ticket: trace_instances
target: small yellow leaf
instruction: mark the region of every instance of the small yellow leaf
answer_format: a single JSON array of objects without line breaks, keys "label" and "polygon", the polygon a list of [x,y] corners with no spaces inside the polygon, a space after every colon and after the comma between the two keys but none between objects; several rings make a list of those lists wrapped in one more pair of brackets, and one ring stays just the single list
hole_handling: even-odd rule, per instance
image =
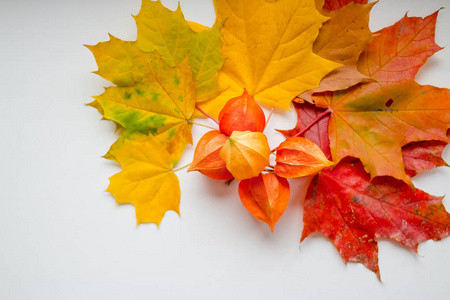
[{"label": "small yellow leaf", "polygon": [[270,148],[269,147],[266,136],[261,132],[239,131],[234,131],[222,148],[220,152],[220,157],[225,161],[227,169],[229,170],[236,179],[241,180],[251,178],[259,175],[269,163]]},{"label": "small yellow leaf", "polygon": [[123,170],[110,178],[110,184],[107,190],[116,198],[117,203],[132,203],[136,209],[136,213],[137,223],[150,222],[159,225],[167,210],[173,210],[179,214],[180,192],[178,177],[172,171],[173,165],[169,157],[166,152],[160,150],[161,146],[157,140],[151,135],[136,134],[130,139],[121,138],[123,140],[110,150],[111,154],[118,163],[122,166]]}]

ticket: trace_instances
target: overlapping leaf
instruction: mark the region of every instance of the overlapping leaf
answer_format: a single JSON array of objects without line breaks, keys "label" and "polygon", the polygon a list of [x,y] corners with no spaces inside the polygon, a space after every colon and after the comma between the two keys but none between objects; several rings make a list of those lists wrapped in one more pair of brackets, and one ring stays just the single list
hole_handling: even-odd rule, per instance
[{"label": "overlapping leaf", "polygon": [[169,156],[165,151],[161,151],[161,146],[157,139],[151,135],[134,134],[130,139],[122,138],[120,142],[110,149],[111,154],[115,159],[122,166],[123,170],[110,178],[110,184],[107,190],[116,198],[117,203],[132,203],[136,209],[136,213],[137,223],[150,222],[159,225],[167,210],[173,210],[179,214],[180,192],[178,177],[172,172],[173,164]]},{"label": "overlapping leaf", "polygon": [[347,5],[353,2],[353,3],[366,4],[368,3],[368,0],[324,0],[323,3],[323,8],[331,11],[338,10]]},{"label": "overlapping leaf", "polygon": [[216,116],[224,105],[227,100],[242,94],[244,88],[257,100],[267,105],[287,109],[291,100],[297,95],[307,90],[317,87],[321,79],[328,73],[340,65],[324,59],[312,52],[312,45],[317,36],[319,29],[326,18],[316,11],[314,0],[299,1],[295,0],[266,1],[262,0],[237,1],[214,0],[218,22],[224,21],[222,28],[223,44],[222,54],[227,58],[219,74],[219,84],[226,90],[216,98],[203,104],[202,108]]},{"label": "overlapping leaf", "polygon": [[[189,60],[192,70],[196,87],[197,101],[204,101],[216,96],[219,91],[217,85],[217,74],[224,61],[224,57],[221,55],[220,26],[219,22],[213,29],[206,28],[194,31],[186,20],[185,19],[179,5],[176,11],[172,11],[164,7],[159,0],[157,1],[143,0],[141,9],[139,13],[135,18],[138,31],[136,44],[139,49],[148,52],[157,51],[168,65],[173,67],[180,64],[189,53]],[[199,28],[195,23],[192,27]]]},{"label": "overlapping leaf", "polygon": [[[192,142],[191,131],[191,125],[189,121],[192,117],[195,105],[195,88],[190,67],[186,58],[179,66],[171,67],[164,63],[156,52],[149,53],[141,51],[132,45],[129,46],[134,50],[134,55],[131,60],[133,64],[139,71],[139,80],[128,86],[107,88],[104,94],[95,97],[95,106],[102,107],[100,111],[106,119],[114,121],[124,129],[125,137],[134,133],[149,134],[157,135],[165,150],[172,155],[172,159],[176,163],[183,152],[186,144]],[[129,41],[122,44],[129,45]]]},{"label": "overlapping leaf", "polygon": [[361,57],[358,67],[379,82],[366,84],[343,91],[329,93],[313,98],[318,106],[331,108],[332,112],[329,129],[332,157],[336,162],[347,156],[359,157],[372,177],[388,175],[410,183],[410,179],[405,173],[405,169],[400,148],[411,142],[430,140],[448,141],[446,133],[450,125],[450,97],[449,90],[426,86],[421,86],[412,80],[418,69],[425,61],[428,56],[439,49],[434,42],[434,24],[436,13],[424,19],[405,17],[395,25],[381,31]]},{"label": "overlapping leaf", "polygon": [[[369,77],[360,73],[357,68],[357,62],[361,53],[372,40],[376,36],[369,30],[369,17],[371,9],[375,3],[365,5],[357,4],[353,2],[338,10],[334,11],[322,10],[322,13],[331,18],[323,24],[319,34],[313,45],[313,51],[322,57],[336,62],[343,65],[325,76],[318,88],[310,90],[301,94],[301,98],[310,102],[312,101],[311,97],[313,93],[328,91],[342,90],[364,81],[372,81]],[[318,0],[317,2],[324,2]]]},{"label": "overlapping leaf", "polygon": [[379,276],[377,239],[384,237],[397,241],[416,252],[420,242],[430,239],[438,240],[450,234],[450,217],[441,202],[442,198],[431,196],[417,189],[413,188],[401,181],[386,177],[378,177],[371,181],[369,176],[364,170],[361,163],[356,160],[344,160],[332,170],[324,170],[314,179],[309,188],[305,198],[303,240],[313,232],[321,232],[331,239],[346,262],[350,260],[362,263]]}]

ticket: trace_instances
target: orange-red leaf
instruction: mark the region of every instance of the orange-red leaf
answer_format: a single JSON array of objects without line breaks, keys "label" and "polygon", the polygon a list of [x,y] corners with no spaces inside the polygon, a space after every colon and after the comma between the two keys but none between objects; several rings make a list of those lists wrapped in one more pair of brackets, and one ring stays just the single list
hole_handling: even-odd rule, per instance
[{"label": "orange-red leaf", "polygon": [[425,18],[409,17],[406,15],[398,22],[377,32],[378,35],[363,52],[358,62],[358,68],[360,72],[367,75],[383,84],[413,80],[418,70],[432,54],[442,49],[435,42],[435,27],[438,11]]},{"label": "orange-red leaf", "polygon": [[323,8],[324,8],[331,11],[340,9],[341,8],[352,2],[362,4],[367,4],[368,2],[368,0],[325,0],[324,3]]},{"label": "orange-red leaf", "polygon": [[413,81],[407,81],[382,87],[377,83],[371,83],[342,92],[329,93],[314,99],[318,102],[324,102],[333,111],[328,127],[332,157],[336,162],[348,156],[360,158],[365,168],[373,176],[391,176],[410,183],[410,178],[405,173],[405,169],[402,159],[401,148],[411,142],[430,140],[448,141],[446,133],[450,126],[450,90],[428,86],[422,86]]},{"label": "orange-red leaf", "polygon": [[199,140],[195,150],[193,161],[188,171],[197,171],[211,178],[221,180],[232,179],[233,177],[231,173],[226,168],[225,162],[220,157],[220,151],[225,143],[228,139],[228,137],[217,130],[206,132],[206,134]]},{"label": "orange-red leaf", "polygon": [[331,239],[345,261],[351,261],[360,262],[379,276],[377,238],[389,238],[398,242],[415,251],[419,243],[429,239],[438,240],[450,234],[450,217],[442,203],[442,197],[435,197],[413,188],[401,181],[388,177],[378,177],[370,181],[370,177],[366,172],[359,161],[344,160],[331,170],[323,170],[312,182],[307,193],[304,210],[304,226],[301,241],[314,232],[321,232]]},{"label": "orange-red leaf", "polygon": [[242,95],[229,100],[219,114],[219,130],[229,136],[234,131],[251,131],[262,132],[265,127],[265,116],[263,111],[251,95],[250,96],[245,89]]},{"label": "orange-red leaf", "polygon": [[324,168],[333,165],[333,162],[329,161],[319,147],[311,141],[302,137],[290,137],[280,144],[276,151],[277,151],[276,160],[276,164],[274,168],[275,173],[280,176],[286,178],[297,178],[315,174]]},{"label": "orange-red leaf", "polygon": [[439,166],[449,166],[442,158],[442,153],[447,143],[442,141],[424,141],[422,142],[417,142],[411,143],[407,145],[402,148],[402,154],[405,165],[406,174],[412,177],[425,170],[429,170]]},{"label": "orange-red leaf", "polygon": [[250,213],[256,218],[268,224],[273,232],[274,230],[274,226],[284,212],[289,202],[290,192],[289,184],[287,180],[272,173],[262,174],[255,177],[241,181],[238,189],[240,198],[243,204]]},{"label": "orange-red leaf", "polygon": [[266,137],[263,133],[246,131],[243,132],[239,131],[234,131],[228,139],[220,152],[220,156],[225,162],[227,168],[236,179],[241,180],[251,178],[259,175],[269,164],[270,149]]}]

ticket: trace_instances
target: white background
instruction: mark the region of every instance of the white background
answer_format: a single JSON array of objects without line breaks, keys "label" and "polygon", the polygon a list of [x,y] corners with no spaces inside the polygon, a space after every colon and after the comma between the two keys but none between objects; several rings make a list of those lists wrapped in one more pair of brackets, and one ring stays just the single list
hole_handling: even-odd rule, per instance
[{"label": "white background", "polygon": [[[83,45],[108,40],[108,32],[121,39],[132,40],[136,39],[136,28],[131,14],[138,14],[141,0],[17,1],[1,0],[0,5],[0,160],[0,299],[234,299],[313,299],[430,299],[450,299],[450,238],[438,242],[428,241],[419,246],[419,255],[390,241],[381,241],[379,253],[382,283],[377,280],[375,275],[360,264],[344,264],[331,242],[319,234],[312,236],[299,245],[302,228],[302,199],[305,187],[298,181],[291,181],[293,196],[286,212],[272,234],[267,225],[254,219],[243,207],[237,195],[237,183],[227,187],[198,173],[178,172],[181,184],[181,217],[171,211],[167,213],[159,228],[152,224],[135,225],[134,207],[130,205],[117,205],[111,195],[103,192],[108,184],[108,178],[121,169],[113,163],[101,158],[117,137],[112,122],[101,121],[97,111],[83,104],[91,101],[90,96],[101,94],[109,83],[91,72],[97,69],[93,55]],[[373,9],[370,26],[373,31],[394,23],[408,11],[410,16],[425,16],[444,6],[449,6],[450,0],[417,0],[397,1],[381,0]],[[434,55],[416,77],[420,83],[450,88],[450,49],[446,48]],[[418,187],[435,195],[450,194],[450,168],[439,168],[419,176],[414,181]],[[184,0],[180,4],[187,18],[211,26],[215,20],[212,1]],[[283,139],[272,128],[291,129],[295,123],[295,112],[277,112],[266,131],[273,146]],[[450,42],[450,10],[444,9],[439,14],[437,25],[437,44],[447,46]],[[189,147],[180,164],[191,162],[194,147]],[[203,128],[194,128],[194,142],[207,131]],[[171,9],[177,8],[175,0],[162,2]],[[450,163],[450,148],[446,147],[444,156]],[[443,203],[450,208],[449,198]]]}]

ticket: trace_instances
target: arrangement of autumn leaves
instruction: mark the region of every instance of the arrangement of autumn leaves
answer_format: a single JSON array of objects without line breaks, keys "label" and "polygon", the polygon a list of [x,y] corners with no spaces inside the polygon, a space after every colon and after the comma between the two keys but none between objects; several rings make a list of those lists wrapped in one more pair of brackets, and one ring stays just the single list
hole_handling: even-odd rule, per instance
[{"label": "arrangement of autumn leaves", "polygon": [[[136,42],[123,41],[111,36],[109,41],[89,46],[98,64],[98,74],[116,85],[108,88],[91,103],[107,119],[115,122],[121,135],[104,157],[119,162],[123,170],[110,178],[109,190],[119,203],[132,203],[136,208],[137,222],[160,223],[167,210],[179,212],[180,190],[175,168],[186,146],[192,143],[191,129],[197,116],[205,115],[218,123],[218,129],[207,132],[197,144],[190,171],[198,171],[215,180],[239,180],[239,198],[252,215],[268,224],[272,230],[287,206],[290,196],[288,179],[315,175],[309,186],[304,203],[304,226],[302,240],[314,232],[321,232],[330,238],[344,259],[362,263],[379,276],[377,238],[388,237],[416,251],[419,243],[428,239],[438,240],[450,234],[450,217],[442,204],[442,197],[431,196],[413,187],[411,177],[422,171],[446,164],[441,156],[450,136],[450,90],[420,85],[413,80],[417,71],[433,53],[442,49],[433,41],[437,12],[425,18],[406,16],[393,25],[373,34],[368,27],[370,11],[374,4],[364,0],[226,0],[214,0],[217,18],[213,28],[186,21],[180,9],[171,12],[159,2],[143,0],[141,10],[135,18],[138,32]],[[266,117],[258,103],[273,108],[288,109],[293,101],[299,121],[293,130],[280,130],[287,139],[271,150],[265,135]],[[276,165],[270,165],[270,155],[275,155]]]}]

